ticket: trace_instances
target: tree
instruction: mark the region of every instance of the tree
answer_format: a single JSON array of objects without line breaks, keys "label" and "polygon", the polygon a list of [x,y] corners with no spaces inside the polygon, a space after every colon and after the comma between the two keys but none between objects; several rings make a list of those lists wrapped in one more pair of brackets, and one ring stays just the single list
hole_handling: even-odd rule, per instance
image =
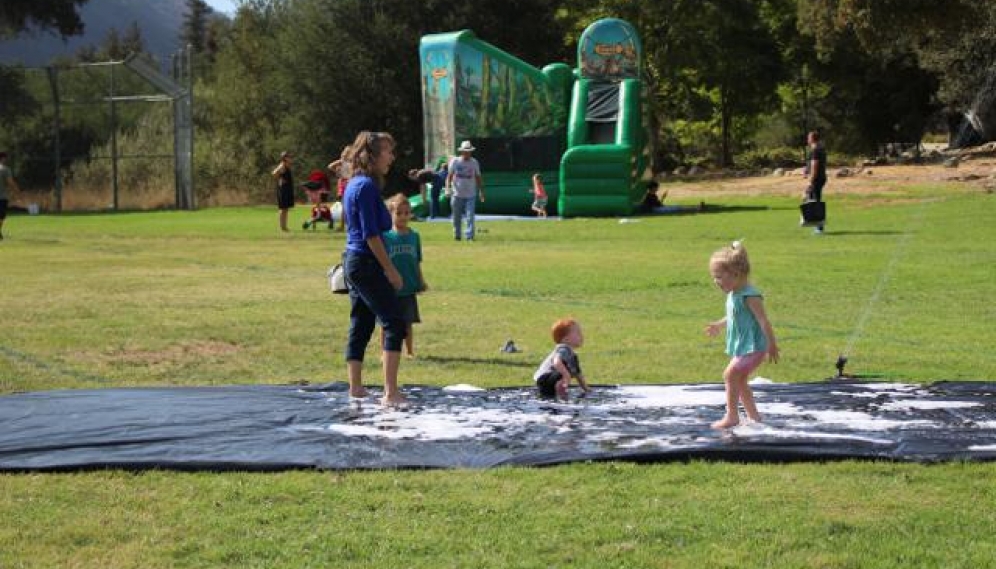
[{"label": "tree", "polygon": [[538,66],[564,59],[563,32],[550,22],[559,5],[555,0],[483,0],[470,6],[439,0],[412,2],[408,0],[254,0],[242,4],[233,21],[230,33],[220,44],[211,93],[199,98],[209,102],[217,137],[225,137],[231,147],[243,149],[256,170],[261,172],[281,149],[294,148],[298,164],[319,167],[328,163],[361,130],[387,130],[396,136],[398,157],[395,180],[404,169],[422,165],[422,118],[418,45],[423,34],[472,28],[478,36]]},{"label": "tree", "polygon": [[[277,63],[273,55],[279,50],[274,31],[279,29],[284,18],[284,3],[280,0],[250,0],[242,4],[233,21],[229,32],[221,41],[212,76],[196,85],[195,123],[200,141],[195,148],[198,153],[195,162],[202,165],[200,174],[205,178],[198,186],[232,184],[262,188],[258,178],[267,170],[267,166],[281,150],[292,148],[284,134],[284,118],[291,111],[284,102],[287,88],[277,83]],[[224,150],[207,155],[211,148]]]},{"label": "tree", "polygon": [[121,48],[125,56],[131,53],[142,53],[146,51],[145,42],[140,28],[137,22],[133,21],[125,30],[120,39],[121,43]]},{"label": "tree", "polygon": [[947,0],[940,2],[936,0],[804,0],[799,2],[800,21],[816,41],[817,51],[828,54],[841,39],[855,39],[864,51],[880,53],[893,50],[906,51],[911,45],[938,42],[948,43],[985,12],[987,3],[976,0]]},{"label": "tree", "polygon": [[207,49],[207,40],[208,20],[214,10],[202,0],[185,0],[187,10],[184,14],[184,19],[181,28],[180,37],[182,45],[191,47],[196,55],[202,53]]},{"label": "tree", "polygon": [[918,66],[937,77],[939,102],[951,107],[967,108],[981,88],[986,76],[984,72],[996,57],[996,3],[973,0],[947,0],[941,3],[934,0],[813,0],[799,3],[800,29],[814,38],[817,51],[822,59],[827,59],[841,43],[854,42],[865,53],[877,60],[886,61],[908,54],[914,54]]},{"label": "tree", "polygon": [[[35,113],[41,106],[32,95],[26,87],[26,77],[23,69],[9,68],[0,66],[0,85],[3,89],[3,97],[0,97],[0,117],[5,118],[0,123],[0,133],[7,130],[11,133],[16,131],[16,117]],[[5,142],[0,139],[0,143]]]},{"label": "tree", "polygon": [[112,60],[122,60],[132,53],[141,53],[145,51],[144,40],[137,22],[132,22],[123,33],[114,27],[110,27],[99,45],[89,44],[82,46],[76,50],[74,60],[84,62],[94,62]]},{"label": "tree", "polygon": [[79,34],[83,29],[83,24],[77,11],[78,7],[84,4],[89,0],[4,0],[0,5],[0,37],[12,35],[24,30],[31,25],[44,29],[51,29],[56,31],[64,37]]},{"label": "tree", "polygon": [[[83,24],[77,11],[78,7],[84,4],[89,0],[4,0],[0,5],[0,39],[15,35],[33,25],[43,29],[53,29],[64,37],[82,33]],[[23,107],[25,96],[23,86],[23,79],[8,71],[0,64],[0,91],[3,95],[0,106],[5,112],[0,112],[0,116],[10,116],[5,113]]]},{"label": "tree", "polygon": [[732,126],[735,118],[750,116],[772,108],[776,99],[776,87],[783,75],[779,53],[770,32],[760,19],[755,3],[750,0],[711,0],[701,2],[702,18],[699,22],[699,36],[702,40],[698,70],[704,87],[711,89],[717,96],[716,109],[721,129],[721,166],[733,165],[732,146]]}]

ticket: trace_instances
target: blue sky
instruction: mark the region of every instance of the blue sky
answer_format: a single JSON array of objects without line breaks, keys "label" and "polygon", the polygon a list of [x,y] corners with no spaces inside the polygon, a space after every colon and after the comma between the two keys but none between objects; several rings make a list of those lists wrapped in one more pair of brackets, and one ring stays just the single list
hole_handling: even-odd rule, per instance
[{"label": "blue sky", "polygon": [[237,0],[204,0],[208,5],[212,7],[215,11],[231,15],[234,14],[237,7]]}]

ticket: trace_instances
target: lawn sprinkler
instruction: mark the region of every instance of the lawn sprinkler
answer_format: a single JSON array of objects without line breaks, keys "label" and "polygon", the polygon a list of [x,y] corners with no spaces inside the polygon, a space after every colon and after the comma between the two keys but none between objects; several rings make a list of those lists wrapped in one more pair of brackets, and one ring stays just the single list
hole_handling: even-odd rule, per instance
[{"label": "lawn sprinkler", "polygon": [[841,354],[837,359],[835,365],[837,373],[834,379],[841,379],[847,377],[844,372],[844,368],[849,360],[845,355]]},{"label": "lawn sprinkler", "polygon": [[520,351],[515,344],[513,339],[508,339],[504,345],[500,350],[500,352],[505,353],[516,353]]}]

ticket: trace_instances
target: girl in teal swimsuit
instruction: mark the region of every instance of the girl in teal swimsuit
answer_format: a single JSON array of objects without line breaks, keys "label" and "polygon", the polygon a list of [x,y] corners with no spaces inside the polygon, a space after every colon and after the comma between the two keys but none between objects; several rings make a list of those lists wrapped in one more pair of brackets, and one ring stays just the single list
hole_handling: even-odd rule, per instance
[{"label": "girl in teal swimsuit", "polygon": [[723,429],[740,424],[738,406],[741,402],[749,419],[755,422],[761,421],[748,380],[750,375],[764,361],[765,355],[772,363],[778,363],[779,351],[773,330],[765,312],[761,293],[750,284],[750,263],[746,250],[738,240],[731,245],[715,252],[710,259],[709,268],[714,283],[726,294],[726,317],[708,324],[705,331],[711,337],[726,329],[726,353],[732,357],[723,374],[726,393],[726,413],[722,419],[712,424],[712,428]]}]

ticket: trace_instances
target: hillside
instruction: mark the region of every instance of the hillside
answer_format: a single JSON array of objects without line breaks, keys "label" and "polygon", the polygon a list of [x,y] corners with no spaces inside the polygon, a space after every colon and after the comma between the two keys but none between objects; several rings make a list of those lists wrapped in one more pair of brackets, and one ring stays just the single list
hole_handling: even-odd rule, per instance
[{"label": "hillside", "polygon": [[[956,166],[946,165],[937,161],[914,165],[891,165],[867,167],[836,165],[828,170],[829,180],[823,195],[829,199],[835,194],[870,194],[884,192],[897,187],[959,184],[988,193],[996,192],[996,144],[992,143],[983,146],[954,153],[961,161]],[[801,196],[808,182],[797,172],[790,172],[783,176],[723,177],[701,176],[667,180],[661,187],[661,191],[667,190],[666,205],[694,203],[701,200],[711,202],[730,195],[796,195]],[[849,169],[850,175],[845,176],[840,175],[843,169]]]},{"label": "hillside", "polygon": [[169,56],[179,48],[179,32],[186,9],[184,0],[90,0],[79,9],[84,26],[84,34],[63,40],[57,35],[46,31],[30,31],[8,41],[0,41],[0,61],[4,64],[22,64],[28,66],[39,66],[48,64],[54,57],[73,54],[82,46],[100,44],[112,27],[122,33],[133,22],[137,22],[142,33],[146,48],[152,54],[160,57]]}]

